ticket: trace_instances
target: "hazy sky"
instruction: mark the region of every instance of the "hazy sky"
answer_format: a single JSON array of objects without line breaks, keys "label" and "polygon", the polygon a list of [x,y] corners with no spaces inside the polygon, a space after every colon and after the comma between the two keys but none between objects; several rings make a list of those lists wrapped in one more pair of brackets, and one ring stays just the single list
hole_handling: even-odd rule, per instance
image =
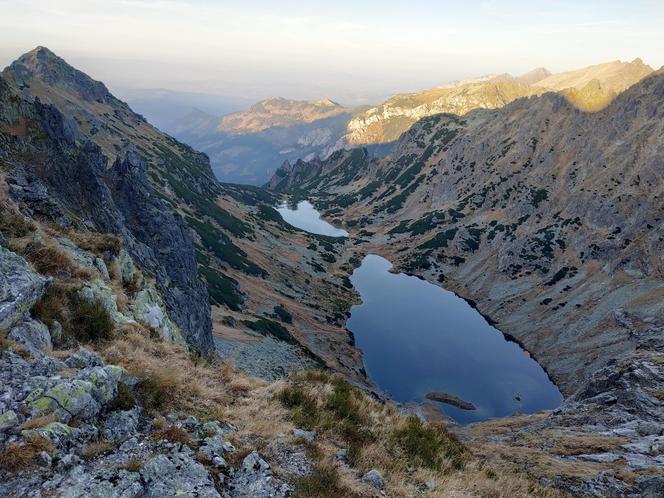
[{"label": "hazy sky", "polygon": [[656,69],[664,64],[664,0],[483,0],[335,1],[197,0],[0,0],[0,65],[5,66],[18,56],[38,45],[45,45],[92,76],[106,82],[112,88],[160,88],[256,98],[278,95],[294,98],[329,97],[347,103],[373,102],[396,92],[412,91],[445,83],[450,80],[496,72],[521,73],[540,65],[555,72],[616,59],[629,60],[640,57]]}]

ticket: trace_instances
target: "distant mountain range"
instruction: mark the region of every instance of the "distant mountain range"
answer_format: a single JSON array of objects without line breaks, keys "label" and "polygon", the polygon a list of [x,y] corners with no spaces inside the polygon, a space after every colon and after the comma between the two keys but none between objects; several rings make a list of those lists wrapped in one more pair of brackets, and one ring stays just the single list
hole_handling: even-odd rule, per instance
[{"label": "distant mountain range", "polygon": [[165,124],[164,129],[179,139],[208,154],[215,174],[222,181],[256,184],[264,184],[284,161],[293,162],[318,158],[325,159],[334,151],[358,145],[367,146],[369,153],[382,155],[391,151],[392,144],[420,118],[440,113],[462,115],[476,108],[499,108],[517,99],[542,94],[548,91],[560,92],[581,109],[595,111],[605,107],[616,95],[654,71],[638,58],[631,62],[616,61],[553,75],[546,68],[537,68],[520,76],[503,73],[458,81],[442,86],[414,93],[395,95],[376,107],[347,108],[329,100],[303,101],[273,98],[258,102],[246,110],[221,117],[196,109],[178,119]]},{"label": "distant mountain range", "polygon": [[519,98],[542,94],[548,91],[563,92],[578,107],[588,110],[597,110],[606,105],[619,93],[654,71],[639,59],[629,63],[617,61],[554,75],[544,68],[538,68],[519,77],[514,77],[508,74],[492,75],[486,77],[461,81],[421,92],[394,96],[379,106],[371,108],[352,119],[348,125],[347,142],[354,144],[369,144],[390,142],[395,140],[415,122],[423,117],[441,113],[450,113],[461,115],[478,108],[496,108],[501,107]]}]

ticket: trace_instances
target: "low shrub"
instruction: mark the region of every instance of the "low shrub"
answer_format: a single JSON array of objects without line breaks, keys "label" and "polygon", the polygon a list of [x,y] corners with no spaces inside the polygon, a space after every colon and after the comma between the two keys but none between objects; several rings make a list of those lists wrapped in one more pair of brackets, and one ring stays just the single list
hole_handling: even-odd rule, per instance
[{"label": "low shrub", "polygon": [[292,344],[297,344],[297,342],[287,329],[279,323],[269,319],[264,318],[260,318],[254,321],[250,320],[243,320],[242,323],[250,329],[266,336],[270,335],[279,340]]},{"label": "low shrub", "polygon": [[355,400],[355,391],[349,383],[341,379],[334,379],[334,390],[328,399],[325,407],[332,412],[339,419],[343,419],[355,424],[360,424],[364,422],[364,418],[360,411],[359,403]]},{"label": "low shrub", "polygon": [[312,429],[316,427],[320,418],[320,411],[316,399],[307,393],[302,389],[298,387],[286,387],[277,395],[283,406],[291,410],[291,417],[295,425],[308,429]]},{"label": "low shrub", "polygon": [[293,316],[284,306],[280,304],[280,305],[274,307],[274,316],[281,321],[285,323],[292,324]]},{"label": "low shrub", "polygon": [[32,310],[34,316],[52,328],[55,321],[60,323],[63,332],[62,337],[54,341],[56,346],[71,346],[74,340],[85,343],[110,340],[114,329],[114,324],[108,312],[100,302],[88,302],[78,297],[76,287],[56,282],[50,285],[40,300],[35,305]]},{"label": "low shrub", "polygon": [[453,468],[462,468],[467,456],[465,447],[461,444],[455,436],[450,433],[440,423],[423,423],[417,416],[411,416],[406,419],[405,424],[393,431],[393,443],[404,452],[406,456],[413,464],[433,469],[440,469],[444,459],[451,461]]},{"label": "low shrub", "polygon": [[27,236],[34,232],[36,228],[35,224],[31,221],[18,214],[13,213],[3,209],[0,213],[0,230],[7,238],[19,238]]},{"label": "low shrub", "polygon": [[136,399],[131,389],[124,382],[118,383],[117,395],[114,399],[109,405],[108,411],[121,410],[128,410],[133,409],[136,405]]},{"label": "low shrub", "polygon": [[315,467],[313,475],[300,478],[296,483],[294,497],[297,498],[336,498],[340,497],[351,498],[359,497],[341,484],[339,475],[335,466],[327,462],[319,462]]},{"label": "low shrub", "polygon": [[105,341],[111,339],[114,327],[113,322],[108,312],[101,302],[88,302],[75,297],[70,324],[71,330],[75,338],[80,342],[88,342]]}]

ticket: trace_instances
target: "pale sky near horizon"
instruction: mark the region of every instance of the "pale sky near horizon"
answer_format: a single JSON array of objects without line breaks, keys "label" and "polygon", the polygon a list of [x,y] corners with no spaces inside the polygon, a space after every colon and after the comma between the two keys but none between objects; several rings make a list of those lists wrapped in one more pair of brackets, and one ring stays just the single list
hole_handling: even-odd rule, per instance
[{"label": "pale sky near horizon", "polygon": [[112,88],[160,88],[257,99],[277,95],[293,98],[332,98],[348,104],[375,102],[390,94],[427,88],[456,79],[500,72],[520,74],[540,65],[557,72],[617,59],[630,60],[639,57],[656,69],[664,64],[664,0],[561,0],[557,1],[519,0],[423,0],[398,1],[383,0],[289,1],[245,0],[241,2],[201,0],[0,0],[0,66],[4,67],[21,54],[41,44]]}]

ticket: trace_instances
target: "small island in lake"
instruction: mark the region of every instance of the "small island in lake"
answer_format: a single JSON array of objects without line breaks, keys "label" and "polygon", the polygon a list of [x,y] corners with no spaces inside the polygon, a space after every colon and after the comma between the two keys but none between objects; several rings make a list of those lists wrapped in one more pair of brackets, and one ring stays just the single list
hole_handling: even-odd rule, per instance
[{"label": "small island in lake", "polygon": [[429,392],[425,397],[430,400],[439,402],[451,405],[464,410],[474,410],[477,408],[472,403],[468,402],[448,393],[442,392]]}]

